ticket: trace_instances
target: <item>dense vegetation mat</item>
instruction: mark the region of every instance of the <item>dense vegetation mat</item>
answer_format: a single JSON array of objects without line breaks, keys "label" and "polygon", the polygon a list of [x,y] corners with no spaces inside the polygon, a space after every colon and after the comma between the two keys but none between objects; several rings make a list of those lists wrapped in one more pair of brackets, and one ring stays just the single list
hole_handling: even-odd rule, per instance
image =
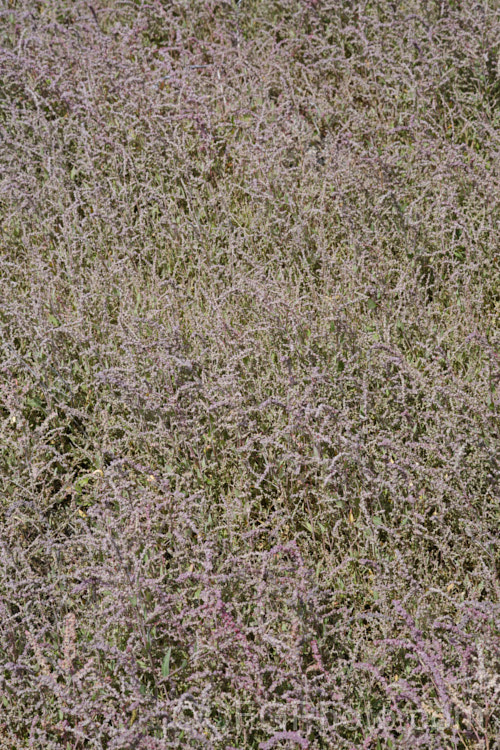
[{"label": "dense vegetation mat", "polygon": [[499,240],[500,14],[498,2],[463,0],[206,0],[0,0],[0,748],[46,750],[204,748],[231,750],[285,748],[386,750],[400,748],[494,750],[500,735],[499,504],[500,260]]}]

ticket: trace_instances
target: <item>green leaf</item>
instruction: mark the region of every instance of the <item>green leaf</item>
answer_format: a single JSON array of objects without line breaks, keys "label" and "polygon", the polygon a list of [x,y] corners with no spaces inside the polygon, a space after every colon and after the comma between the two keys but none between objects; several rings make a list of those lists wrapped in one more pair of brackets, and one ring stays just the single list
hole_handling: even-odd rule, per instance
[{"label": "green leaf", "polygon": [[85,485],[87,485],[90,481],[91,477],[89,476],[84,476],[76,481],[74,487],[75,492],[77,493],[81,493],[81,491]]},{"label": "green leaf", "polygon": [[170,663],[171,651],[171,647],[169,647],[166,652],[163,660],[162,665],[161,671],[164,678],[168,678],[170,671]]},{"label": "green leaf", "polygon": [[372,299],[369,299],[367,303],[367,305],[369,310],[372,310],[376,309],[377,305],[376,301]]},{"label": "green leaf", "polygon": [[38,397],[34,397],[34,398],[29,397],[25,400],[27,404],[34,409],[39,409],[43,410],[43,405],[41,401]]}]

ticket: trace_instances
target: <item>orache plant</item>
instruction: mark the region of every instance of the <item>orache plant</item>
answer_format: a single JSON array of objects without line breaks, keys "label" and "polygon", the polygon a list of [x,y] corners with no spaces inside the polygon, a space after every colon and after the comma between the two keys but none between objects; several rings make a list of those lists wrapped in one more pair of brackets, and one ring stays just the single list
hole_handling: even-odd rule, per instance
[{"label": "orache plant", "polygon": [[77,750],[196,748],[255,750],[259,748],[495,750],[500,738],[499,484],[500,280],[499,246],[500,20],[497,3],[486,0],[206,0],[0,0],[0,747]]}]

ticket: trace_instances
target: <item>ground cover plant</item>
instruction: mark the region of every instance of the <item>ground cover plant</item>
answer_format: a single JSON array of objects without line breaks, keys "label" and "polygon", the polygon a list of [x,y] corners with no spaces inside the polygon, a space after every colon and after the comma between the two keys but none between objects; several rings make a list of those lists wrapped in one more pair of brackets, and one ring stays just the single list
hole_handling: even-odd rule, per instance
[{"label": "ground cover plant", "polygon": [[206,0],[0,0],[0,747],[53,749],[208,748],[215,750],[290,748],[387,750],[401,748],[493,750],[500,746],[499,496],[500,268],[499,234],[500,12],[494,0]]}]

